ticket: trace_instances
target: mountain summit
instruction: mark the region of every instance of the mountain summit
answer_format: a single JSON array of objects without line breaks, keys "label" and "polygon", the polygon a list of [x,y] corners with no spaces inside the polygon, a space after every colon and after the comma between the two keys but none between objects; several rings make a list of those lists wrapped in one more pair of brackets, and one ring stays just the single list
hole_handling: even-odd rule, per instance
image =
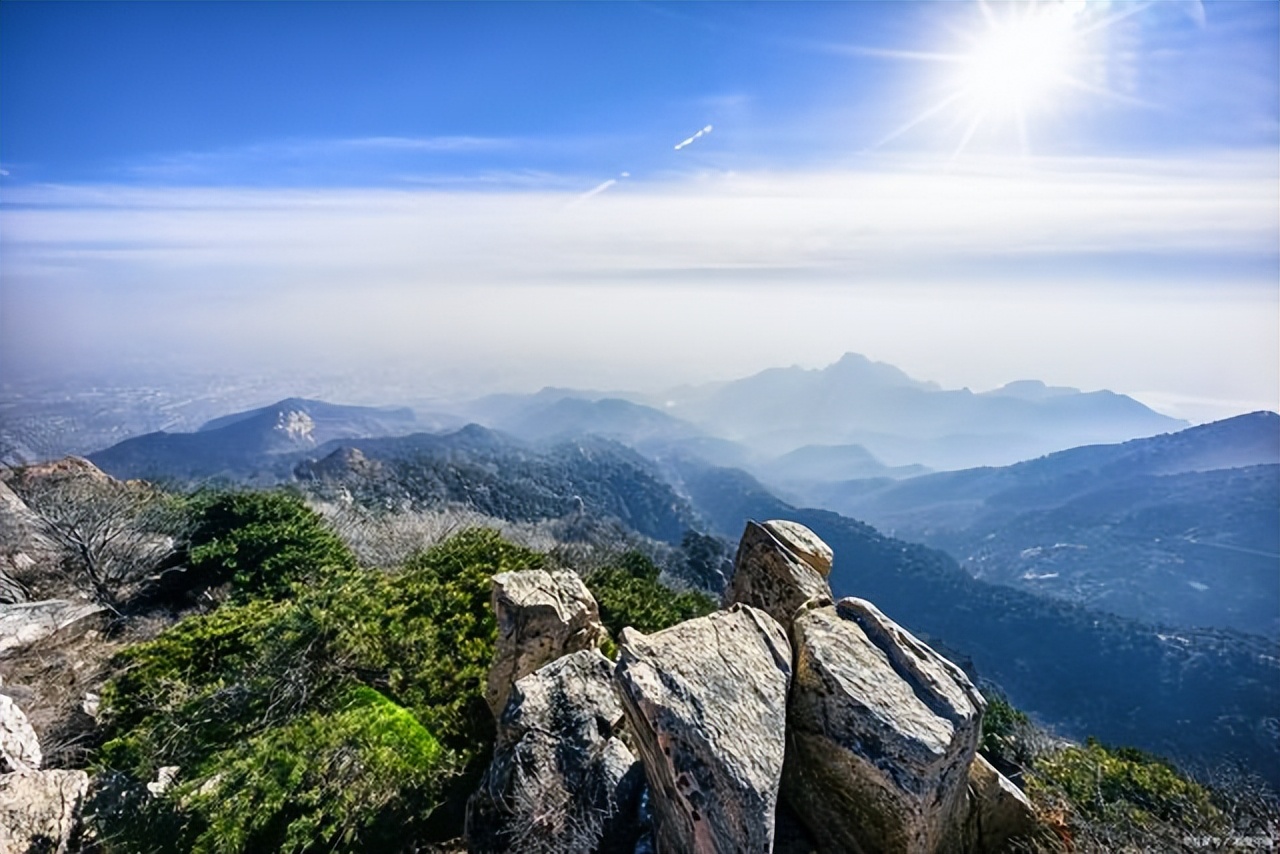
[{"label": "mountain summit", "polygon": [[1065,448],[1103,442],[1116,442],[1178,429],[1187,423],[1159,414],[1130,397],[1105,390],[1085,392],[1073,388],[1050,387],[1037,380],[1016,381],[989,393],[942,389],[938,384],[914,379],[896,367],[851,352],[823,369],[776,368],[734,381],[679,389],[664,395],[667,413],[694,423],[709,433],[737,441],[763,454],[778,455],[808,445],[860,445],[889,465],[920,464],[939,469],[1007,464]]}]

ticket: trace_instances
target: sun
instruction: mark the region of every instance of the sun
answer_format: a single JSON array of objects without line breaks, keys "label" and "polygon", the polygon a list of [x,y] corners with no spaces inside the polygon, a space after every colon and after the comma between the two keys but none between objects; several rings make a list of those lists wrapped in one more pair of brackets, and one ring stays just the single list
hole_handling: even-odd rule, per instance
[{"label": "sun", "polygon": [[952,51],[933,53],[909,51],[887,54],[932,63],[937,69],[937,100],[879,142],[880,146],[927,122],[950,119],[950,125],[960,136],[952,158],[961,155],[980,131],[994,142],[1007,138],[1009,129],[1023,153],[1030,153],[1030,125],[1044,114],[1065,111],[1074,95],[1086,94],[1133,103],[1133,99],[1114,93],[1103,84],[1108,59],[1102,37],[1107,28],[1142,9],[1141,3],[1117,12],[1106,12],[1106,4],[1090,4],[1080,0],[1041,0],[1037,2],[976,3],[982,14],[973,29],[957,33],[958,44]]},{"label": "sun", "polygon": [[986,5],[986,29],[978,35],[970,52],[962,56],[955,84],[962,101],[973,110],[1024,117],[1030,111],[1048,104],[1072,79],[1073,67],[1079,57],[1080,35],[1077,26],[1080,10],[1075,4],[1057,3],[1022,7],[1005,7],[1010,12],[1001,20]]}]

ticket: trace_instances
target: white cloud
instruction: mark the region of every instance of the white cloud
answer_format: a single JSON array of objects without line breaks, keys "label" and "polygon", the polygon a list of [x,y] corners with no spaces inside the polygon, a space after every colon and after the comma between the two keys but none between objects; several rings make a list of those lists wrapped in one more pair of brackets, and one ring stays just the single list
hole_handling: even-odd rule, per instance
[{"label": "white cloud", "polygon": [[[497,284],[570,276],[629,276],[700,270],[804,270],[816,275],[877,277],[906,280],[964,277],[967,269],[995,260],[1012,267],[1046,257],[1069,264],[1089,257],[1122,254],[1178,257],[1193,253],[1276,256],[1280,194],[1273,156],[1196,161],[1034,161],[1013,172],[999,167],[940,170],[909,169],[813,174],[713,174],[663,183],[635,184],[627,195],[603,194],[614,178],[583,194],[535,191],[189,189],[55,186],[9,188],[0,215],[7,271],[14,274],[52,262],[76,264],[92,275],[96,264],[126,262],[145,280],[147,264],[199,274],[212,270],[269,271],[295,279],[340,278],[357,269],[365,278],[448,277]],[[591,203],[565,209],[574,198]]]},{"label": "white cloud", "polygon": [[329,189],[324,190],[7,186],[0,208],[0,307],[9,349],[25,346],[58,352],[97,346],[108,358],[123,337],[178,349],[205,345],[312,360],[378,352],[430,366],[451,359],[519,366],[539,380],[618,385],[737,375],[772,364],[823,363],[853,349],[902,365],[920,377],[979,388],[1029,376],[1060,384],[1229,400],[1271,400],[1276,396],[1278,326],[1274,271],[1280,201],[1273,153],[1189,160],[1032,160],[1015,169],[975,160],[962,170],[908,168],[887,157],[873,170],[820,173],[703,174],[653,183],[632,180],[627,193],[566,190]]}]

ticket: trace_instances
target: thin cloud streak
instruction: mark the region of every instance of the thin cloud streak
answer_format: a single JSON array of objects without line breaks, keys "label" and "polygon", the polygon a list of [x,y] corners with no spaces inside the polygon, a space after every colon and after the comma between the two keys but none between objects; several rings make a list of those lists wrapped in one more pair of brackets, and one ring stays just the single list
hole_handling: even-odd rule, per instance
[{"label": "thin cloud streak", "polygon": [[[1074,262],[1120,254],[1175,258],[1196,254],[1273,259],[1280,253],[1275,225],[1280,209],[1273,157],[1262,155],[1191,161],[1039,160],[1017,169],[980,162],[932,170],[905,168],[889,157],[878,172],[712,174],[661,183],[635,183],[626,195],[606,193],[619,179],[605,181],[582,195],[558,191],[330,190],[25,186],[7,188],[0,212],[4,274],[14,277],[53,267],[95,277],[109,271],[144,281],[157,270],[190,269],[183,282],[231,273],[340,281],[354,271],[368,277],[511,283],[568,276],[622,277],[678,269],[798,270],[833,276],[877,276],[891,279],[962,278],[976,265],[999,260],[1014,275],[1019,265],[1045,258],[1070,273]],[[571,203],[591,199],[589,210]]]}]

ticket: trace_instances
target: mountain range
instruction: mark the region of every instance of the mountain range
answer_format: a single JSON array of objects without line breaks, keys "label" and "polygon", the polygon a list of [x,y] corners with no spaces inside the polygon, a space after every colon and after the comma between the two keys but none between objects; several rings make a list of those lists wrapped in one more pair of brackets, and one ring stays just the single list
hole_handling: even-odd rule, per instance
[{"label": "mountain range", "polygon": [[741,443],[757,453],[774,456],[808,445],[859,445],[889,466],[918,464],[937,469],[1011,463],[1057,450],[1091,443],[1119,441],[1184,428],[1186,423],[1158,414],[1132,398],[1105,390],[1088,392],[1031,381],[1016,381],[994,391],[944,390],[935,383],[915,380],[896,367],[850,352],[825,369],[774,368],[740,380],[676,389],[648,399],[671,415],[688,421],[711,435]]},{"label": "mountain range", "polygon": [[830,511],[796,508],[774,497],[763,485],[741,470],[691,466],[685,472],[681,487],[718,533],[727,536],[739,534],[747,519],[786,518],[810,527],[838,556],[828,579],[834,595],[864,598],[981,678],[996,683],[1016,704],[1065,735],[1080,738],[1091,735],[1110,743],[1135,745],[1202,767],[1236,759],[1274,783],[1280,783],[1280,653],[1274,640],[1224,630],[1174,630],[972,578],[946,553],[881,534],[870,526]]},{"label": "mountain range", "polygon": [[[1158,609],[1138,620],[1117,616],[1119,596],[1064,601],[1043,587],[1017,589],[993,570],[979,579],[942,551],[887,535],[846,515],[790,505],[744,470],[715,466],[685,451],[654,459],[607,437],[574,437],[574,424],[585,418],[645,445],[628,431],[643,423],[654,448],[707,438],[630,403],[547,395],[533,408],[517,399],[502,418],[540,425],[542,439],[534,442],[477,425],[440,433],[355,437],[341,434],[412,425],[406,412],[323,406],[297,400],[213,421],[195,433],[146,435],[90,456],[107,471],[121,477],[220,477],[262,483],[291,483],[379,508],[460,504],[506,520],[605,518],[653,539],[677,544],[688,530],[709,530],[735,540],[746,519],[788,518],[809,526],[841,556],[829,579],[836,594],[868,597],[894,618],[1002,687],[1013,701],[1070,736],[1092,735],[1202,762],[1238,756],[1273,782],[1279,781],[1280,658],[1273,639],[1227,630],[1250,597],[1267,608],[1266,588],[1243,584],[1239,600],[1226,595],[1220,578],[1204,601],[1224,601],[1222,614],[1180,623]],[[1153,520],[1200,519],[1204,542],[1266,550],[1265,529],[1253,540],[1226,540],[1231,517],[1274,526],[1278,499],[1269,491],[1277,464],[1258,462],[1276,453],[1277,415],[1265,413],[1129,443],[1079,448],[1009,467],[843,482],[844,500],[883,500],[885,529],[900,535],[906,525],[923,519],[922,540],[941,530],[930,514],[961,530],[1075,508],[1076,519],[1111,508],[1120,515],[1096,528],[1112,537],[1092,545],[1093,556],[1114,550],[1121,556],[1112,564],[1081,562],[1079,574],[1116,588],[1174,588],[1160,567],[1148,568],[1123,532],[1148,519],[1142,502],[1182,494],[1181,517],[1157,501]],[[857,450],[841,449],[851,466],[870,464]],[[690,578],[686,581],[716,590],[718,580]],[[1077,531],[1054,542],[1077,542]]]},{"label": "mountain range", "polygon": [[1178,626],[1218,626],[1280,637],[1280,414],[1259,412],[1169,434],[1114,444],[1075,448],[1006,467],[943,472],[900,481],[857,480],[815,488],[806,496],[816,504],[867,522],[894,535],[948,551],[975,577],[1133,617]]}]

